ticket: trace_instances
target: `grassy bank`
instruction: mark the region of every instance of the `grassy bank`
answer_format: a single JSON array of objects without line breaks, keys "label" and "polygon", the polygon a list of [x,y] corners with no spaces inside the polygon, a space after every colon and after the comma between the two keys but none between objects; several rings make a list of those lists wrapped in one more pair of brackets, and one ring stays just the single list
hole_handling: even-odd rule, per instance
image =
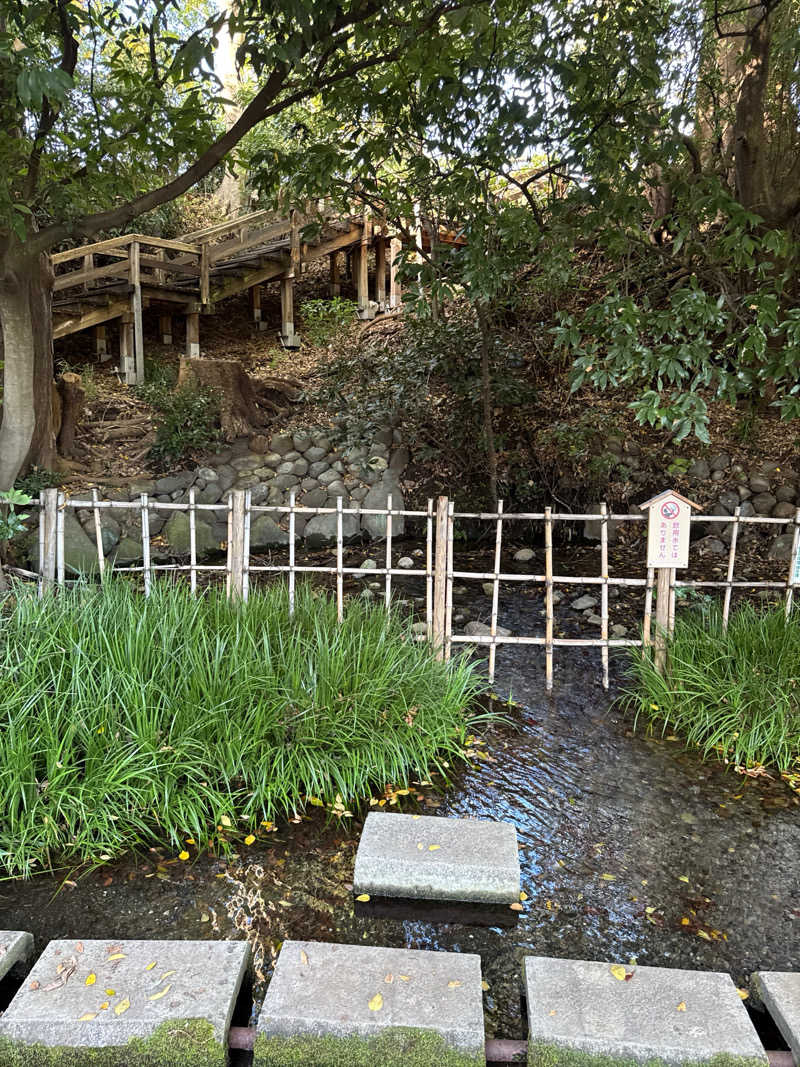
[{"label": "grassy bank", "polygon": [[158,583],[147,601],[122,581],[81,588],[42,600],[23,593],[0,619],[0,870],[23,875],[57,863],[95,861],[156,841],[183,850],[187,837],[200,845],[219,836],[255,834],[264,823],[300,808],[305,802],[349,805],[369,796],[373,789],[428,775],[458,755],[469,722],[467,709],[484,686],[466,662],[436,663],[428,647],[408,640],[407,624],[359,601],[348,603],[342,625],[337,625],[335,603],[307,587],[298,588],[295,616],[289,620],[287,590],[280,585],[252,595],[247,606],[233,607],[217,592],[194,598],[185,590]]},{"label": "grassy bank", "polygon": [[746,603],[732,611],[727,630],[723,630],[721,612],[717,607],[702,608],[678,617],[669,652],[669,670],[663,678],[657,674],[650,659],[637,654],[630,659],[637,684],[627,695],[628,704],[636,712],[637,721],[666,732],[674,732],[700,748],[705,756],[716,756],[742,767],[770,766],[788,773],[797,771],[800,758],[800,613],[796,609],[788,620],[782,606],[766,611]]}]

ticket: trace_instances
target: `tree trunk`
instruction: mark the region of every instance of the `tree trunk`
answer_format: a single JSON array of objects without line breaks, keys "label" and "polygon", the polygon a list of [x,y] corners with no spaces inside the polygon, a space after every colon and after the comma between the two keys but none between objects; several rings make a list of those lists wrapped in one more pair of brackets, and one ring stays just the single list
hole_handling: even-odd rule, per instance
[{"label": "tree trunk", "polygon": [[6,248],[0,258],[0,358],[3,362],[3,401],[0,425],[0,491],[11,488],[19,474],[29,465],[51,466],[54,458],[54,446],[52,406],[52,325],[50,301],[52,286],[52,274],[47,256],[29,258],[19,245]]},{"label": "tree trunk", "polygon": [[493,422],[493,399],[491,381],[490,352],[491,343],[489,323],[483,306],[477,304],[476,308],[481,338],[481,384],[483,416],[483,426],[487,457],[490,497],[496,509],[498,500],[498,471]]},{"label": "tree trunk", "polygon": [[79,448],[76,441],[77,430],[84,410],[86,396],[80,375],[70,372],[65,372],[58,380],[57,387],[61,402],[61,416],[57,442],[59,453],[67,458],[73,459],[79,456]]}]

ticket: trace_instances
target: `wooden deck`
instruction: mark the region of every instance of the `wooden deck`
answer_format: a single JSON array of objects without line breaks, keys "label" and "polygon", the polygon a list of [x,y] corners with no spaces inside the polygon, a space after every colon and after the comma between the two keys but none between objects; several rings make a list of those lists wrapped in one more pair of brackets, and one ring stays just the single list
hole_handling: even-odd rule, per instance
[{"label": "wooden deck", "polygon": [[[375,225],[369,215],[325,215],[303,216],[296,210],[283,219],[263,210],[171,240],[139,234],[129,234],[54,254],[52,260],[56,276],[53,299],[54,338],[58,339],[82,330],[93,329],[98,359],[111,359],[106,336],[106,323],[120,319],[119,364],[123,378],[129,385],[144,382],[144,351],[143,314],[159,314],[161,341],[171,345],[173,315],[186,317],[186,356],[200,356],[200,315],[212,313],[217,303],[248,289],[253,320],[261,323],[261,286],[273,282],[280,284],[282,319],[280,339],[285,348],[300,347],[294,324],[294,284],[307,264],[328,256],[331,296],[340,294],[340,252],[349,252],[356,286],[359,318],[367,319],[400,305],[401,295],[397,275],[397,259],[402,243],[399,235],[389,233],[386,223]],[[369,294],[369,253],[375,251],[374,294]],[[303,242],[301,231],[313,221],[316,237]]]}]

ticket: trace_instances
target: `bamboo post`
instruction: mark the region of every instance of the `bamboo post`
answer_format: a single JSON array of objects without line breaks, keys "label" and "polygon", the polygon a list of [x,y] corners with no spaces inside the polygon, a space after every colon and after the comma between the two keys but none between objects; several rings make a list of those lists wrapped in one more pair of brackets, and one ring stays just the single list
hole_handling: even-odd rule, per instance
[{"label": "bamboo post", "polygon": [[145,598],[149,596],[151,589],[151,551],[149,525],[148,495],[144,493],[140,496],[141,512],[142,541],[143,557],[143,568],[144,592]]},{"label": "bamboo post", "polygon": [[667,637],[669,629],[671,578],[672,572],[671,568],[657,567],[655,637],[654,645],[655,653],[655,667],[659,674],[664,674],[666,666]]},{"label": "bamboo post", "polygon": [[230,534],[228,544],[228,582],[227,589],[229,598],[242,600],[244,596],[245,502],[245,492],[241,490],[233,490],[230,495],[229,502],[229,526]]},{"label": "bamboo post", "polygon": [[289,614],[291,618],[294,614],[295,606],[295,589],[296,577],[295,566],[296,516],[295,512],[296,502],[296,491],[292,490],[289,497],[289,565],[288,584]]},{"label": "bamboo post", "polygon": [[554,619],[553,584],[553,540],[552,536],[553,528],[552,511],[550,507],[545,507],[545,611],[546,617],[545,646],[546,672],[546,691],[551,691],[553,687],[553,641]]},{"label": "bamboo post", "polygon": [[732,585],[734,573],[736,551],[740,521],[741,507],[735,507],[732,532],[728,559],[725,594],[724,599],[722,621],[723,631],[727,631],[732,593]]},{"label": "bamboo post", "polygon": [[57,520],[59,504],[59,494],[56,488],[42,490],[40,497],[41,504],[40,517],[41,547],[41,564],[40,569],[42,590],[52,587],[55,581],[58,555],[57,544]]},{"label": "bamboo post", "polygon": [[384,311],[386,306],[386,239],[382,231],[376,238],[375,249],[376,264],[375,269],[375,298],[379,311]]},{"label": "bamboo post", "polygon": [[447,496],[441,496],[437,500],[436,511],[435,561],[432,618],[432,643],[436,651],[436,659],[444,659],[447,585],[447,564],[448,558],[447,541],[449,502]]},{"label": "bamboo post", "polygon": [[401,306],[402,302],[402,292],[398,274],[399,270],[399,264],[398,260],[402,244],[400,238],[393,238],[389,243],[389,307],[393,309]]},{"label": "bamboo post", "polygon": [[329,290],[331,298],[339,297],[341,293],[340,264],[339,255],[337,250],[329,254]]},{"label": "bamboo post", "polygon": [[785,610],[787,619],[792,611],[794,589],[800,579],[800,574],[795,569],[800,547],[800,506],[795,511],[793,541],[789,564],[789,571],[787,580],[786,603]]},{"label": "bamboo post", "polygon": [[133,318],[135,382],[141,384],[145,382],[143,321],[140,258],[140,245],[138,241],[133,241],[130,247],[130,262],[131,282],[133,289],[131,300],[131,307]]},{"label": "bamboo post", "polygon": [[343,508],[341,496],[338,496],[336,505],[337,525],[336,564],[337,619],[340,624],[343,619]]},{"label": "bamboo post", "polygon": [[390,610],[391,602],[391,589],[392,577],[391,573],[392,559],[392,495],[388,493],[387,498],[386,546],[386,555],[385,596],[385,605],[387,612]]},{"label": "bamboo post", "polygon": [[655,569],[651,567],[647,569],[643,625],[643,636],[642,645],[643,651],[652,644],[652,635],[651,630],[653,590],[655,579]]},{"label": "bamboo post", "polygon": [[446,662],[451,658],[452,643],[453,589],[454,553],[454,502],[450,500],[448,508],[447,531],[447,571],[446,594],[445,639],[444,657]]},{"label": "bamboo post", "polygon": [[105,572],[105,559],[100,514],[100,510],[98,506],[98,496],[97,489],[93,487],[92,494],[93,514],[95,537],[98,559],[98,566],[101,580]]},{"label": "bamboo post", "polygon": [[609,566],[608,557],[608,510],[605,502],[600,505],[601,541],[601,575],[603,582],[601,589],[601,639],[603,643],[601,649],[603,680],[603,687],[606,691],[609,687],[609,599],[608,570]]},{"label": "bamboo post", "polygon": [[172,315],[165,314],[159,316],[159,330],[161,337],[161,341],[163,345],[172,346],[173,340]]},{"label": "bamboo post", "polygon": [[56,520],[56,571],[57,583],[60,587],[65,585],[65,548],[64,525],[64,515],[66,504],[66,498],[65,493],[58,491],[58,504]]},{"label": "bamboo post", "polygon": [[124,312],[121,317],[119,341],[120,351],[120,373],[125,383],[131,385],[136,384],[136,372],[134,358],[134,337],[133,316],[128,312]]},{"label": "bamboo post", "polygon": [[492,602],[490,632],[492,640],[489,650],[489,681],[493,684],[495,673],[496,649],[495,639],[497,632],[499,601],[499,590],[502,553],[502,526],[503,500],[498,500],[497,506],[495,552],[494,557],[494,573],[492,581]]},{"label": "bamboo post", "polygon": [[426,609],[427,641],[432,644],[433,636],[433,513],[433,499],[428,497],[427,506],[426,529]]},{"label": "bamboo post", "polygon": [[195,311],[190,311],[185,315],[186,323],[186,354],[187,358],[200,358],[200,319],[199,312]]},{"label": "bamboo post", "polygon": [[188,515],[189,523],[190,570],[190,589],[192,593],[196,592],[197,584],[197,571],[196,534],[196,490],[192,487],[189,491],[189,511]]},{"label": "bamboo post", "polygon": [[244,523],[242,557],[242,598],[245,603],[249,600],[249,571],[251,515],[251,491],[249,488],[245,491],[244,510]]}]

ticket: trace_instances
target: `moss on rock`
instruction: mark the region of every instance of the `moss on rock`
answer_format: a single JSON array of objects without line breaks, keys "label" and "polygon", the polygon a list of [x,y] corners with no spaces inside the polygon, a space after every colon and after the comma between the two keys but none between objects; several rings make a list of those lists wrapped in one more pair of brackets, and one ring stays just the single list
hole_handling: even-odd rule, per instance
[{"label": "moss on rock", "polygon": [[377,1035],[369,1037],[302,1036],[282,1037],[259,1034],[255,1045],[253,1067],[378,1067],[485,1067],[484,1054],[475,1055],[455,1049],[446,1042],[442,1036],[434,1031],[398,1027],[389,1028]]},{"label": "moss on rock", "polygon": [[[630,1057],[619,1057],[607,1054],[592,1053],[557,1044],[531,1041],[528,1046],[528,1067],[675,1067],[675,1060],[670,1063],[660,1058],[652,1058],[646,1061],[637,1060]],[[746,1057],[727,1054],[719,1054],[703,1061],[683,1061],[680,1067],[766,1067],[766,1056],[763,1060],[753,1057]]]},{"label": "moss on rock", "polygon": [[[133,1038],[124,1045],[95,1048],[87,1047],[47,1046],[40,1044],[24,1044],[0,1034],[0,1067],[225,1067],[227,1060],[227,1049],[219,1044],[212,1024],[204,1020],[172,1020],[162,1023],[149,1038]],[[76,1022],[76,1029],[85,1024]]]}]

